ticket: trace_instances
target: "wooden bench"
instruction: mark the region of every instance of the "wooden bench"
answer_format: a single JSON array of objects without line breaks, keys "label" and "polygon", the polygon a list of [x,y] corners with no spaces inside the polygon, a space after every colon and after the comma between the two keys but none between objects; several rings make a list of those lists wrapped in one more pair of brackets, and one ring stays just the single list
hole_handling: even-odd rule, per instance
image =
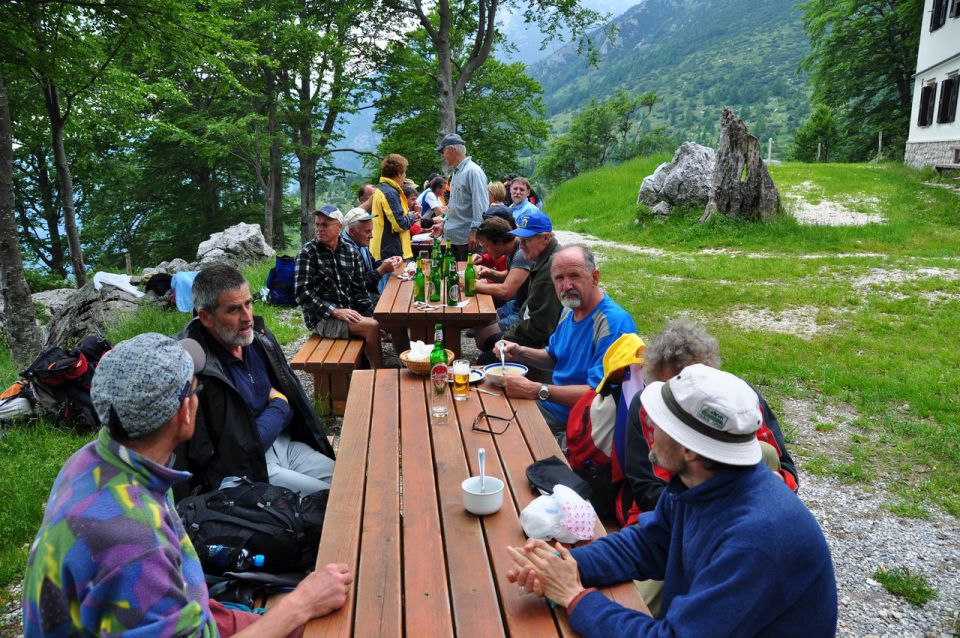
[{"label": "wooden bench", "polygon": [[314,334],[310,336],[291,361],[291,368],[304,371],[313,375],[314,385],[314,402],[320,401],[324,409],[332,408],[333,414],[340,415],[344,413],[352,372],[359,367],[363,358],[364,341],[358,338],[340,339],[324,338]]},{"label": "wooden bench", "polygon": [[951,171],[960,171],[960,163],[956,163],[952,164],[938,164],[934,165],[934,168],[937,173],[942,175],[943,173]]}]

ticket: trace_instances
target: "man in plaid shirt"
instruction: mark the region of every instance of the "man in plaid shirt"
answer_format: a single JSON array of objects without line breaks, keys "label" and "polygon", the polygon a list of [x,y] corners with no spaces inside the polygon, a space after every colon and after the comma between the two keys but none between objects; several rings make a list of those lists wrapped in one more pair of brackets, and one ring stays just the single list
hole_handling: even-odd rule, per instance
[{"label": "man in plaid shirt", "polygon": [[365,342],[365,353],[373,369],[382,366],[379,323],[372,317],[373,305],[365,286],[365,272],[362,258],[357,249],[340,238],[344,215],[334,206],[327,205],[315,211],[315,239],[305,244],[297,256],[295,282],[295,298],[303,313],[305,325],[322,337],[343,338],[353,335],[362,337]]}]

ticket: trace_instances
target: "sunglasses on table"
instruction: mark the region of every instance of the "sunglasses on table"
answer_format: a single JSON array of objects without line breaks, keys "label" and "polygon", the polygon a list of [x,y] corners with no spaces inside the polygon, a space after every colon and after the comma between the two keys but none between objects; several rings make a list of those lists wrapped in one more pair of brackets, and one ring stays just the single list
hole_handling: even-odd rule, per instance
[{"label": "sunglasses on table", "polygon": [[510,417],[505,417],[487,414],[484,410],[477,414],[472,423],[471,430],[477,432],[490,433],[496,435],[503,434],[517,415],[514,410]]}]

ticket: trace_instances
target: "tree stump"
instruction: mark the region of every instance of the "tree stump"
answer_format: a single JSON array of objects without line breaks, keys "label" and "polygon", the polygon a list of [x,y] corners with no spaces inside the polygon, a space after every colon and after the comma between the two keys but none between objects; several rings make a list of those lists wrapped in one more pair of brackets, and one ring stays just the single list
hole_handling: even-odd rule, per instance
[{"label": "tree stump", "polygon": [[716,210],[727,215],[755,221],[772,219],[780,211],[780,199],[777,189],[762,160],[760,146],[757,138],[749,133],[745,122],[735,116],[729,108],[724,108],[721,117],[721,131],[707,206],[699,221],[707,221]]}]

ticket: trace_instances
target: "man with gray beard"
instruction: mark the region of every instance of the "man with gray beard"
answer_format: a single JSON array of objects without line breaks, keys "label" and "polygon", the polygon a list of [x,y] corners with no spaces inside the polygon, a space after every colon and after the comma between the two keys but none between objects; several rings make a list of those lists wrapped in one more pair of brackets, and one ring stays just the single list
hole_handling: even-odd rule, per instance
[{"label": "man with gray beard", "polygon": [[189,470],[193,475],[189,488],[198,485],[205,490],[217,489],[225,477],[236,477],[283,486],[304,495],[329,488],[334,466],[334,452],[299,381],[293,373],[280,346],[260,317],[253,315],[253,299],[244,276],[232,266],[219,264],[206,268],[197,275],[192,288],[193,298],[198,314],[183,330],[181,337],[195,339],[205,351],[206,365],[196,376],[204,390],[199,396],[195,433],[176,453],[178,468]]},{"label": "man with gray beard", "polygon": [[552,384],[541,384],[521,376],[505,376],[505,390],[509,396],[539,400],[539,408],[562,448],[566,447],[566,424],[570,409],[588,389],[597,387],[603,376],[603,357],[609,346],[623,334],[636,332],[636,325],[631,316],[607,295],[599,286],[600,275],[593,253],[584,245],[571,245],[558,250],[552,258],[551,277],[557,295],[564,308],[556,329],[543,350],[503,341],[506,358],[544,369],[553,368]]}]

